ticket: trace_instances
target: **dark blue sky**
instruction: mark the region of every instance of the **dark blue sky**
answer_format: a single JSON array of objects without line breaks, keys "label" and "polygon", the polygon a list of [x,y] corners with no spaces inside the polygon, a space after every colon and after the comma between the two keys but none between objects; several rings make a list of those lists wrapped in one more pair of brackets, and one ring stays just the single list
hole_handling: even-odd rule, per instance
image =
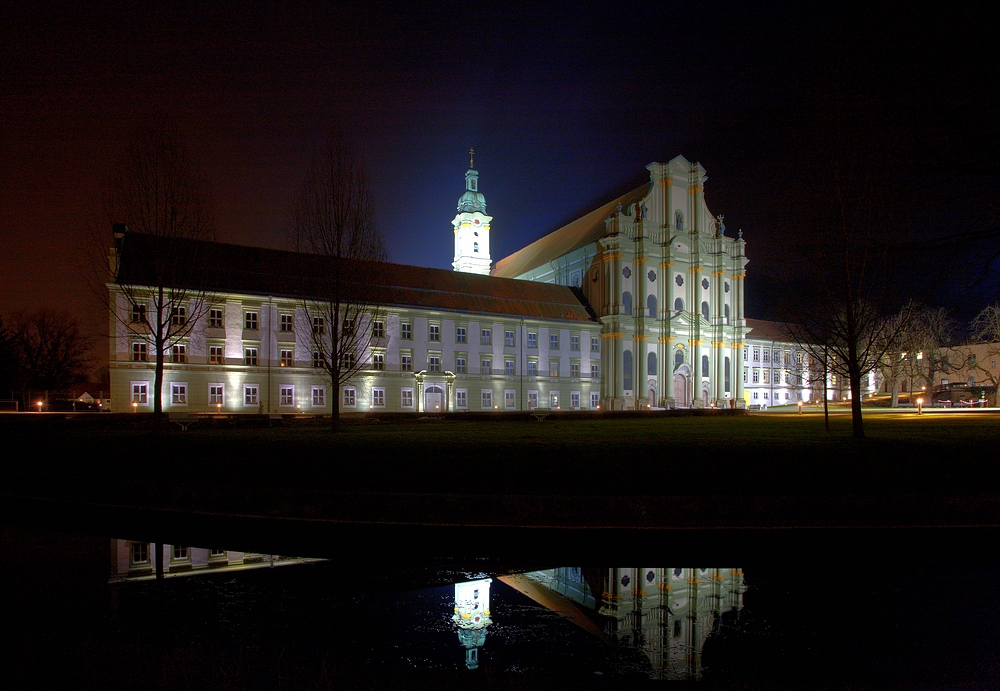
[{"label": "dark blue sky", "polygon": [[[378,194],[378,212],[394,261],[449,269],[453,251],[451,221],[472,146],[493,225],[491,253],[495,261],[646,178],[645,164],[682,154],[707,168],[706,200],[732,231],[743,228],[751,261],[747,301],[752,314],[769,317],[768,276],[774,276],[789,234],[805,232],[800,219],[809,195],[797,185],[814,169],[826,127],[833,119],[919,159],[940,134],[926,105],[968,98],[986,122],[995,102],[980,103],[978,70],[996,63],[989,21],[971,9],[928,18],[897,2],[803,9],[800,3],[587,3],[492,11],[483,3],[383,5],[223,2],[219,3],[111,3],[96,11],[43,3],[12,9],[0,54],[6,92],[0,96],[0,229],[6,251],[1,259],[0,312],[58,303],[100,315],[82,296],[64,297],[75,281],[74,241],[131,127],[148,111],[168,111],[187,133],[216,202],[221,240],[282,247],[289,202],[312,152],[337,121],[358,139]],[[900,164],[891,175],[914,168]]]}]

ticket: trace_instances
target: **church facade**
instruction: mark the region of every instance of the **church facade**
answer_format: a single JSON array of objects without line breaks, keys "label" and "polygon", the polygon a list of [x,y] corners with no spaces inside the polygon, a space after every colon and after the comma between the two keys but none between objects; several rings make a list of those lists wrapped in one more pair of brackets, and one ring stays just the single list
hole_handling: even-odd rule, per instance
[{"label": "church facade", "polygon": [[605,373],[603,396],[608,409],[630,409],[652,407],[743,407],[742,355],[749,329],[744,315],[745,243],[741,236],[727,237],[722,217],[713,217],[703,195],[707,176],[703,167],[680,156],[667,163],[649,163],[650,181],[497,262],[492,275],[578,287],[596,311],[602,327],[602,368]]},{"label": "church facade", "polygon": [[[358,326],[373,333],[364,351],[350,354],[363,365],[352,381],[333,391],[311,340],[317,323],[302,283],[323,278],[308,255],[193,240],[187,255],[201,257],[202,275],[188,267],[166,280],[168,291],[202,287],[169,318],[202,317],[165,344],[162,408],[167,412],[330,413],[332,396],[338,397],[342,413],[378,411],[418,412],[647,409],[665,407],[745,407],[761,380],[750,355],[768,343],[768,353],[781,351],[800,370],[807,366],[790,344],[776,343],[774,331],[755,329],[744,315],[745,244],[741,236],[726,236],[722,217],[713,217],[704,199],[705,169],[679,156],[667,163],[649,163],[650,181],[494,264],[490,255],[490,218],[472,159],[453,222],[454,271],[390,264],[381,265],[367,289],[380,296],[378,313]],[[149,330],[136,315],[147,315],[156,286],[164,282],[147,267],[159,251],[156,238],[122,230],[110,257],[116,281],[110,282],[112,410],[153,410],[153,346]],[[781,367],[787,385],[774,392],[775,375],[768,371],[768,405],[809,399],[808,388]]]}]

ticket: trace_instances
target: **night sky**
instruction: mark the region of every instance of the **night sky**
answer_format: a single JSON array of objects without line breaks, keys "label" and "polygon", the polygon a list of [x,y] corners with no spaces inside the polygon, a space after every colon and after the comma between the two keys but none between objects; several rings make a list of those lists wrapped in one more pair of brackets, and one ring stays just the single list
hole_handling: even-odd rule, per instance
[{"label": "night sky", "polygon": [[[809,3],[606,3],[491,10],[489,3],[379,5],[222,2],[218,3],[108,3],[95,10],[50,3],[27,3],[6,9],[0,51],[0,270],[0,313],[49,306],[70,308],[98,333],[107,323],[100,306],[80,285],[78,248],[88,216],[99,206],[100,188],[136,123],[151,112],[167,112],[183,130],[208,182],[222,241],[277,247],[287,247],[288,207],[310,156],[336,122],[355,138],[368,164],[392,261],[449,269],[454,250],[451,225],[472,146],[492,222],[491,253],[495,261],[648,178],[644,165],[681,154],[707,168],[706,201],[732,232],[743,229],[750,260],[747,299],[749,316],[771,317],[775,280],[789,234],[809,232],[802,220],[810,202],[806,180],[829,147],[830,122],[860,142],[874,141],[894,155],[885,175],[908,189],[914,224],[942,234],[990,226],[996,200],[997,30],[992,14],[974,8],[939,7],[933,16],[906,2],[802,8]],[[956,188],[966,192],[961,210],[942,202]],[[959,291],[941,288],[957,305]],[[927,179],[948,178],[928,190]]]}]

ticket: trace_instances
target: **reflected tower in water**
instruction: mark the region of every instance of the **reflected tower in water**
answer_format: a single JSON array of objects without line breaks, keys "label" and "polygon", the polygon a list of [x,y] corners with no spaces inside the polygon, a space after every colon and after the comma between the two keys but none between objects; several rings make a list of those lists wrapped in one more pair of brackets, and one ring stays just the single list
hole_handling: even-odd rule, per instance
[{"label": "reflected tower in water", "polygon": [[458,639],[466,649],[466,667],[475,670],[478,666],[478,650],[484,645],[486,637],[486,627],[491,623],[489,603],[490,586],[492,579],[487,578],[455,584],[455,600],[453,620],[458,626]]},{"label": "reflected tower in water", "polygon": [[640,649],[651,662],[654,677],[679,679],[700,679],[702,675],[702,651],[706,640],[717,628],[723,613],[742,610],[745,587],[742,569],[720,568],[623,568],[589,569],[564,567],[528,573],[524,575],[548,590],[576,603],[597,615],[597,622],[608,639]]}]

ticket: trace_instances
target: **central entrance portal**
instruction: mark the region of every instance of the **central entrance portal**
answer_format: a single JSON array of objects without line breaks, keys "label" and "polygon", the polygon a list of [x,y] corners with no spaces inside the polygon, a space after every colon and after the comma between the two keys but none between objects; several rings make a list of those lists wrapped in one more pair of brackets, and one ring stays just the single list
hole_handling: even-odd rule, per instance
[{"label": "central entrance portal", "polygon": [[444,391],[440,386],[432,385],[425,390],[424,412],[445,412],[444,395]]}]

